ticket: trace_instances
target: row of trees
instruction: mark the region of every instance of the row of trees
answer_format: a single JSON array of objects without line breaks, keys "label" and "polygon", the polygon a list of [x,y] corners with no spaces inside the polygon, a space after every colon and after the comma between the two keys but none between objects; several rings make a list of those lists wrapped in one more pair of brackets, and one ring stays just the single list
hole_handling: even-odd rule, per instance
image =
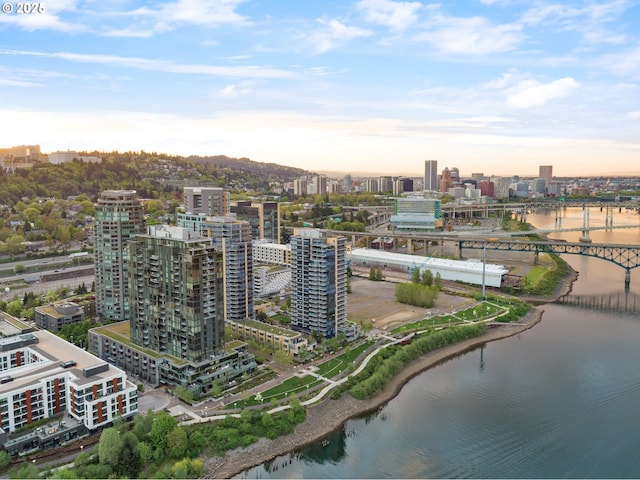
[{"label": "row of trees", "polygon": [[396,287],[396,298],[398,302],[412,305],[424,308],[432,308],[435,304],[436,299],[441,287],[441,278],[439,273],[434,277],[430,270],[424,270],[421,275],[419,268],[415,268],[412,273],[412,281],[409,283],[398,284]]},{"label": "row of trees", "polygon": [[482,323],[449,328],[427,334],[415,339],[408,345],[399,345],[382,350],[356,378],[347,382],[347,387],[352,395],[359,400],[369,398],[381,390],[403,367],[426,353],[447,345],[478,336],[485,331],[486,326]]}]

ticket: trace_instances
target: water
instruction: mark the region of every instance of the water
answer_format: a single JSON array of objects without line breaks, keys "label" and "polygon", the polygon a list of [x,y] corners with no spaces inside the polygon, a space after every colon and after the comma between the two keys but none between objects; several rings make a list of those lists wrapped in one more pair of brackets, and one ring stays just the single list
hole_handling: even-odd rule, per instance
[{"label": "water", "polygon": [[[637,453],[636,441],[640,435],[640,347],[640,314],[590,310],[554,304],[544,306],[543,321],[534,328],[514,337],[490,343],[425,372],[408,383],[398,396],[373,415],[347,422],[344,428],[332,435],[328,446],[315,445],[245,472],[243,478],[636,478],[640,477],[640,457]],[[581,274],[571,293],[586,295],[624,292],[624,270],[614,264],[593,258],[568,255],[564,258]],[[640,230],[622,230],[611,232],[592,232],[593,242],[640,243]],[[554,218],[541,214],[527,219],[536,225],[553,224]],[[629,296],[640,293],[640,275],[633,271]],[[580,211],[572,211],[562,226],[581,225]],[[616,214],[616,223],[638,222],[637,214]],[[566,233],[557,237],[575,242],[579,233]],[[591,223],[600,221],[598,212],[591,212]]]}]

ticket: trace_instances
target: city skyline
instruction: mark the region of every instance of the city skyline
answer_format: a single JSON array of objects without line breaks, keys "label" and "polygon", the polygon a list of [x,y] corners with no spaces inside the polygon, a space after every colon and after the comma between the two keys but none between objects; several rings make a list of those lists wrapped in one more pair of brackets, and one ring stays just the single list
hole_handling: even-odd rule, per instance
[{"label": "city skyline", "polygon": [[0,72],[0,121],[5,145],[40,144],[46,153],[58,150],[151,151],[180,155],[225,155],[298,167],[313,171],[371,172],[423,176],[425,159],[438,159],[438,169],[455,166],[464,172],[482,171],[489,174],[537,176],[539,165],[554,165],[554,176],[624,175],[638,173],[640,112],[640,37],[634,27],[640,8],[636,2],[614,0],[588,4],[541,2],[533,4],[492,0],[456,5],[413,1],[357,0],[346,2],[267,2],[263,0],[180,0],[143,4],[134,0],[102,5],[76,0],[68,2],[44,2],[44,13],[19,14],[14,11],[0,14]]}]

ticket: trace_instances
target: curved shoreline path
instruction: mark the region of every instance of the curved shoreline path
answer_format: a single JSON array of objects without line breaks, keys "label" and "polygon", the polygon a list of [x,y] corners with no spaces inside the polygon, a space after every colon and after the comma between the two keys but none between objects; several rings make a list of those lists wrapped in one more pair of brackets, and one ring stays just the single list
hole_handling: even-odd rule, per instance
[{"label": "curved shoreline path", "polygon": [[[328,401],[327,394],[337,386],[347,381],[351,375],[355,375],[363,370],[370,360],[382,349],[399,342],[414,334],[407,335],[384,344],[369,353],[353,373],[324,387],[315,397],[301,403],[308,407],[307,418],[302,424],[298,425],[293,433],[273,440],[261,439],[248,447],[234,450],[221,457],[206,457],[204,461],[207,478],[231,478],[248,469],[322,439],[350,419],[376,410],[395,397],[408,381],[425,370],[485,343],[516,335],[530,328],[540,321],[543,310],[534,307],[518,324],[503,324],[496,328],[489,329],[481,335],[458,343],[449,345],[428,353],[405,367],[381,392],[371,399],[358,400],[345,393],[339,399]],[[271,413],[288,409],[288,404],[270,410]],[[202,420],[225,418],[226,414]],[[481,320],[486,323],[493,321],[495,317]],[[198,423],[194,420],[188,423]]]}]

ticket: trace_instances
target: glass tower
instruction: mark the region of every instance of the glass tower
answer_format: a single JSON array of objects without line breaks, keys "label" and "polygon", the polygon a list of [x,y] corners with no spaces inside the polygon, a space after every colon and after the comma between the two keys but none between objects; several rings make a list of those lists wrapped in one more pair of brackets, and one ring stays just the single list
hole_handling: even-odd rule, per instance
[{"label": "glass tower", "polygon": [[95,284],[97,317],[102,321],[119,321],[128,320],[129,306],[128,300],[127,269],[127,258],[126,253],[127,241],[144,232],[145,226],[143,207],[139,201],[136,192],[132,190],[108,190],[101,193],[96,208],[94,240],[95,268]]}]

